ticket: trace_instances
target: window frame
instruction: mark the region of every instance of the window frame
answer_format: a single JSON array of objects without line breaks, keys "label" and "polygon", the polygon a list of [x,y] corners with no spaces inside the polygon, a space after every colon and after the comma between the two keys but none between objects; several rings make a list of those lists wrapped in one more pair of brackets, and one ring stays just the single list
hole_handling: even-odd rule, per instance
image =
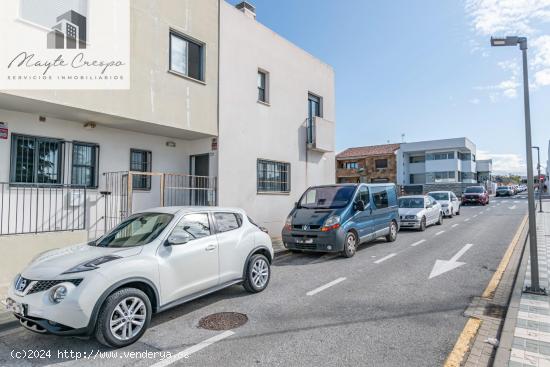
[{"label": "window frame", "polygon": [[353,161],[346,161],[348,162],[344,162],[344,169],[352,169],[356,170],[360,168],[359,166],[359,162]]},{"label": "window frame", "polygon": [[[263,89],[258,84],[257,87],[258,94],[257,97],[257,102],[261,103],[262,104],[269,105],[270,103],[269,82],[270,76],[269,72],[263,69],[259,68],[258,67],[257,74],[258,78],[261,74],[263,77]],[[263,90],[263,95],[263,99],[260,98],[260,91]]]},{"label": "window frame", "polygon": [[[173,74],[190,80],[198,82],[202,84],[206,84],[206,43],[201,41],[173,28],[170,28],[168,34],[169,40],[168,55],[169,53],[168,72]],[[187,73],[183,73],[179,71],[172,68],[172,36],[176,37],[186,42],[187,42],[187,51],[186,55],[187,61]],[[192,43],[198,46],[200,49],[199,75],[198,79],[194,77],[189,75],[189,62],[188,43]]]},{"label": "window frame", "polygon": [[[82,186],[88,189],[97,189],[99,184],[99,166],[100,148],[99,144],[95,143],[86,142],[78,141],[73,141],[71,151],[71,165],[70,169],[71,177],[71,185],[78,186]],[[93,157],[94,161],[93,170],[93,180],[92,185],[87,185],[75,184],[74,181],[75,177],[74,172],[75,165],[74,161],[75,147],[77,146],[85,146],[93,148]],[[81,165],[79,163],[78,167],[86,168],[91,166]]]},{"label": "window frame", "polygon": [[[375,169],[380,170],[384,169],[388,169],[389,165],[389,160],[386,158],[381,158],[379,159],[375,159]],[[383,167],[378,167],[378,162],[385,162],[385,166]]]},{"label": "window frame", "polygon": [[[261,158],[256,159],[256,184],[257,194],[279,194],[286,195],[290,194],[291,190],[291,163],[289,162],[278,161]],[[287,190],[260,190],[260,182],[273,182],[265,179],[260,180],[260,169],[259,171],[260,163],[270,163],[280,165],[285,165],[287,168],[286,175],[287,179],[285,183]]]},{"label": "window frame", "polygon": [[[59,186],[63,185],[64,179],[65,141],[61,139],[27,134],[16,133],[12,133],[10,139],[10,156],[9,179],[9,184],[16,186]],[[37,160],[38,148],[40,142],[58,143],[57,171],[57,182],[53,183],[43,183],[37,182],[38,164]],[[32,182],[19,182],[15,181],[16,176],[17,158],[17,150],[16,143],[19,138],[33,139],[35,142],[35,151],[32,158],[33,162]]]},{"label": "window frame", "polygon": [[[130,172],[139,172],[152,173],[152,151],[143,149],[135,148],[130,148],[129,167]],[[132,169],[132,155],[134,152],[147,153],[147,163],[149,166],[149,171],[143,171]],[[135,187],[134,180],[135,175],[132,179],[132,190],[137,191],[151,191],[151,175],[143,175],[147,177],[146,178],[146,184],[144,188],[139,187]]]}]

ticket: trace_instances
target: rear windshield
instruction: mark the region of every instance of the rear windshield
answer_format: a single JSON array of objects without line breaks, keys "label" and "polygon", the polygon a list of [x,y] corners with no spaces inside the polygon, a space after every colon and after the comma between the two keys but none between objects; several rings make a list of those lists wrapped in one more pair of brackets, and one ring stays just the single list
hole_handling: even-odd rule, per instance
[{"label": "rear windshield", "polygon": [[467,193],[483,193],[484,191],[482,187],[467,187],[464,192]]},{"label": "rear windshield", "polygon": [[500,186],[502,187],[498,187],[497,190],[507,190],[510,188],[507,186]]},{"label": "rear windshield", "polygon": [[449,200],[449,194],[447,193],[430,193],[429,195],[436,200]]},{"label": "rear windshield", "polygon": [[424,208],[424,198],[400,198],[399,201],[399,208]]},{"label": "rear windshield", "polygon": [[299,208],[317,209],[326,208],[333,209],[346,207],[350,201],[351,201],[356,188],[355,186],[328,186],[324,187],[315,187],[308,189],[302,197],[299,203]]}]

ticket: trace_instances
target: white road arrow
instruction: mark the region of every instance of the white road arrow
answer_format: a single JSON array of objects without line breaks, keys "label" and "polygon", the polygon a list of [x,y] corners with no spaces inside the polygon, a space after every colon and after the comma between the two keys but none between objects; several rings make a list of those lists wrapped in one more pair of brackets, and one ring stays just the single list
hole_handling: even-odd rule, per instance
[{"label": "white road arrow", "polygon": [[429,276],[429,280],[433,278],[449,271],[457,268],[465,264],[464,262],[460,262],[457,260],[467,252],[474,244],[466,244],[463,248],[456,253],[450,260],[436,260],[435,264]]}]

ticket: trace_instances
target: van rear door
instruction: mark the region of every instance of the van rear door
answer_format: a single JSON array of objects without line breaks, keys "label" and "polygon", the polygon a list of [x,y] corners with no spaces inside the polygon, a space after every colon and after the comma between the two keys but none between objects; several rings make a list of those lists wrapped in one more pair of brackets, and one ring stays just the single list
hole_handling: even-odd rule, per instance
[{"label": "van rear door", "polygon": [[[354,204],[361,200],[364,202],[366,210],[362,211],[357,210],[354,208],[351,209],[354,210],[352,218],[355,228],[358,232],[361,241],[371,240],[374,232],[374,217],[371,210],[372,206],[370,203],[369,191],[367,186],[361,186],[358,191],[354,200]],[[369,209],[369,204],[371,205]]]}]

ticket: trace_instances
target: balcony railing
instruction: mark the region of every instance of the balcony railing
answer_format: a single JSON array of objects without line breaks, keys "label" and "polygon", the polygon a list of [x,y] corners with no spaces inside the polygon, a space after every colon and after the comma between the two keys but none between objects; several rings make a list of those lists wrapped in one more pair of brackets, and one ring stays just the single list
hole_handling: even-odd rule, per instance
[{"label": "balcony railing", "polygon": [[364,169],[360,168],[355,169],[339,168],[336,171],[337,176],[340,177],[357,177],[364,173]]},{"label": "balcony railing", "polygon": [[307,135],[307,143],[308,149],[324,153],[325,152],[334,152],[334,134],[335,132],[334,123],[320,117],[315,117],[312,119],[307,119],[306,127]]}]

